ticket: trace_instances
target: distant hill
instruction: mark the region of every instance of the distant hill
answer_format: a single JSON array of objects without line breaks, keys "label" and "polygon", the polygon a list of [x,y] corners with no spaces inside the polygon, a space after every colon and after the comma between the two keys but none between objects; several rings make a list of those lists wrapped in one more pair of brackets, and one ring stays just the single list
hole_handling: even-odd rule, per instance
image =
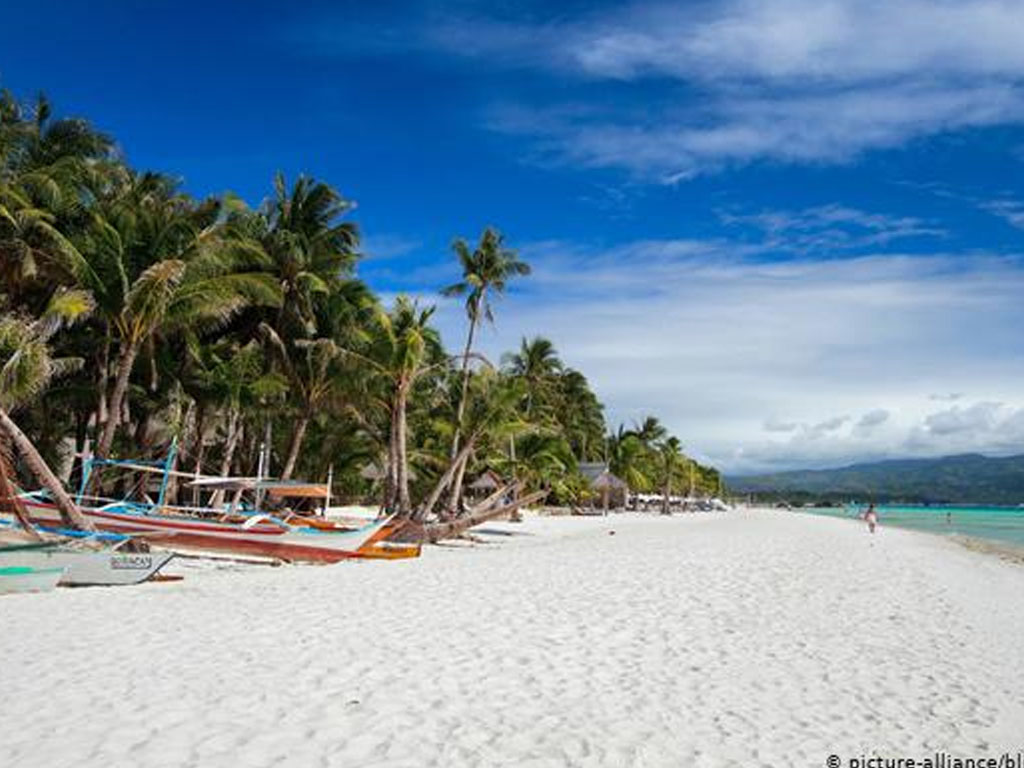
[{"label": "distant hill", "polygon": [[967,503],[1017,505],[1024,502],[1024,455],[1005,457],[986,457],[975,453],[932,459],[889,460],[825,470],[805,470],[726,478],[727,487],[735,493],[750,493],[762,499],[785,499],[799,501],[843,500],[864,500],[939,503]]}]

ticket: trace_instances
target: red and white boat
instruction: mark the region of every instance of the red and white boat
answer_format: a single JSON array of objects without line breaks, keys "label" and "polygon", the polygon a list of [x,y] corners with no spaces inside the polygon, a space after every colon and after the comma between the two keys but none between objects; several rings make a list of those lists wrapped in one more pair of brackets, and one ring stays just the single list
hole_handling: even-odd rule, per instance
[{"label": "red and white boat", "polygon": [[[390,517],[383,518],[358,529],[346,531],[322,530],[292,526],[269,515],[254,515],[241,524],[183,514],[155,514],[150,507],[129,502],[113,502],[99,507],[80,506],[81,511],[99,530],[152,538],[167,549],[221,553],[279,559],[294,562],[334,563],[345,559],[362,557],[359,550],[367,548],[384,539],[392,532]],[[24,494],[22,499],[32,521],[41,525],[60,526],[62,522],[58,509],[53,504],[36,494]]]}]

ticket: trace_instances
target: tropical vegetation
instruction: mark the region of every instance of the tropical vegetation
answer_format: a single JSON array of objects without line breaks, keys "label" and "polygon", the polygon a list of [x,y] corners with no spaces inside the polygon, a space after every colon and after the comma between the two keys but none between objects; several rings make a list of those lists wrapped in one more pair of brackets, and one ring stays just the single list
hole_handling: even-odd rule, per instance
[{"label": "tropical vegetation", "polygon": [[[495,322],[495,302],[531,270],[496,228],[485,228],[476,243],[454,240],[453,282],[441,293],[464,300],[467,334],[457,354],[443,348],[429,297],[399,296],[387,307],[359,277],[360,237],[349,200],[321,179],[274,177],[263,202],[254,207],[231,195],[196,200],[173,178],[127,166],[113,140],[82,119],[56,119],[44,96],[27,106],[3,91],[0,103],[0,437],[11,452],[18,482],[50,488],[70,523],[83,524],[64,489],[79,482],[82,456],[159,458],[174,444],[178,469],[222,475],[252,475],[268,455],[271,475],[323,479],[332,469],[334,498],[371,498],[410,518],[451,520],[467,513],[469,483],[486,470],[504,479],[512,494],[539,494],[556,503],[581,504],[592,494],[578,467],[604,461],[636,491],[718,493],[719,473],[690,459],[655,418],[610,433],[600,402],[583,373],[564,364],[549,338],[528,338],[494,365],[475,347],[482,324]],[[92,493],[111,490],[102,472],[92,478]],[[180,500],[190,490],[172,482],[168,501]]]}]

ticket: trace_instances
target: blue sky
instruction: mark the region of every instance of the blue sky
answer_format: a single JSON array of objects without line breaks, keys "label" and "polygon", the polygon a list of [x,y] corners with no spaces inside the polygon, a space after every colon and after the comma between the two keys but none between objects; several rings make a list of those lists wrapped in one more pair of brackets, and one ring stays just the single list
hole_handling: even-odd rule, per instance
[{"label": "blue sky", "polygon": [[733,471],[831,465],[862,459],[969,451],[1024,452],[1024,358],[1019,332],[1024,325],[1024,188],[1024,5],[996,0],[726,0],[722,2],[550,3],[474,2],[282,3],[103,2],[8,4],[0,60],[0,84],[25,97],[45,89],[61,114],[84,115],[115,137],[134,166],[177,173],[197,196],[232,190],[256,205],[267,192],[274,171],[315,174],[355,200],[368,256],[360,271],[381,293],[412,292],[440,303],[439,323],[451,345],[462,333],[459,307],[436,298],[436,289],[456,278],[449,242],[496,224],[536,270],[498,306],[497,327],[483,335],[484,349],[495,360],[523,335],[550,335],[568,362],[587,373],[616,423],[658,413],[694,453]]}]

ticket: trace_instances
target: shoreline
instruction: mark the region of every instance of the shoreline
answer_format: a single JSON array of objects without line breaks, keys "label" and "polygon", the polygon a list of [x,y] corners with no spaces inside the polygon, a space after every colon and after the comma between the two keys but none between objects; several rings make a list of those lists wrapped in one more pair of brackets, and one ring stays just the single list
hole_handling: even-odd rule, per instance
[{"label": "shoreline", "polygon": [[[951,541],[969,550],[990,555],[1018,565],[1024,565],[1024,545],[999,539],[979,536],[900,525],[882,520],[879,526],[880,530],[885,528],[921,534],[941,540]],[[783,512],[801,514],[805,516],[845,521],[863,526],[863,521],[858,518],[824,514],[798,509],[790,509]],[[777,511],[769,507],[750,507],[750,509]]]}]

